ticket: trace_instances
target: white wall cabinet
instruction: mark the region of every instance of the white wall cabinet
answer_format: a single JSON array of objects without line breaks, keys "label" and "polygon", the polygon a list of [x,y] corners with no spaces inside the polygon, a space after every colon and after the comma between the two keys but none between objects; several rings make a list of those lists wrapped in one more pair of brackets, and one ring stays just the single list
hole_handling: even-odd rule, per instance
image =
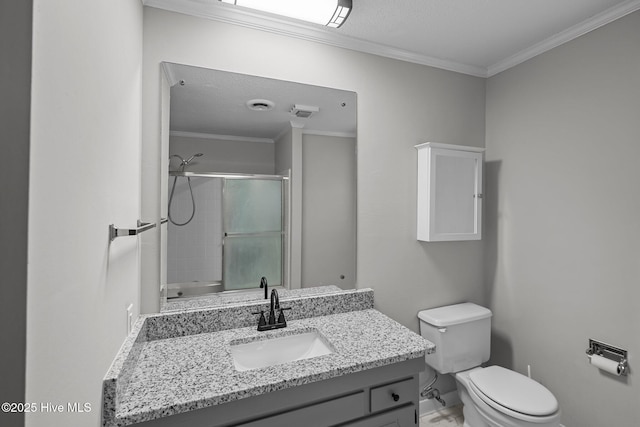
[{"label": "white wall cabinet", "polygon": [[445,241],[480,240],[481,236],[482,204],[483,148],[427,142],[416,146],[418,154],[417,217],[417,239],[426,242]]}]

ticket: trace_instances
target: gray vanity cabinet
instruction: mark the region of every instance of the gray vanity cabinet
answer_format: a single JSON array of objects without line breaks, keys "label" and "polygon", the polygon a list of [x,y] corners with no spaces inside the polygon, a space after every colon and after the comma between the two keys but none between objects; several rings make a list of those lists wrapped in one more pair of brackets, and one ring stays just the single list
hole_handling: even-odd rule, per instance
[{"label": "gray vanity cabinet", "polygon": [[[349,375],[343,378],[348,382],[353,380],[352,386],[358,388],[353,393],[323,401],[313,403],[268,417],[259,419],[246,423],[234,424],[234,427],[281,427],[285,426],[326,427],[330,426],[351,427],[390,427],[394,426],[403,427],[416,426],[418,417],[417,411],[418,381],[417,374],[400,380],[387,378],[393,382],[379,385],[384,376],[379,376],[380,372],[371,372],[370,381],[362,382],[353,378]],[[332,393],[338,391],[330,386],[328,392]],[[330,384],[317,384],[323,388]]]},{"label": "gray vanity cabinet", "polygon": [[393,364],[285,389],[159,419],[135,425],[141,427],[279,427],[299,426],[310,427],[327,427],[331,426],[350,427],[414,427],[418,425],[419,388],[418,373],[424,369],[424,358],[417,358]]}]

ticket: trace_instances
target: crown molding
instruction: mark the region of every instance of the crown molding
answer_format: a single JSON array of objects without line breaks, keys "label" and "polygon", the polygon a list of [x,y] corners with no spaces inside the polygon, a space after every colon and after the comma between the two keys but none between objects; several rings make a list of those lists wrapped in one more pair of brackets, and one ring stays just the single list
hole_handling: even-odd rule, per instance
[{"label": "crown molding", "polygon": [[308,129],[310,130],[302,130],[303,135],[309,135],[324,136],[331,137],[352,138],[357,138],[357,133],[346,132],[328,131],[318,130],[314,130]]},{"label": "crown molding", "polygon": [[495,75],[576,38],[640,9],[640,0],[628,0],[528,48],[486,67],[470,65],[428,56],[405,50],[342,35],[334,29],[326,29],[320,26],[307,25],[282,19],[237,8],[216,1],[206,0],[143,0],[143,4],[146,6],[208,19],[285,36],[399,60],[484,78]]},{"label": "crown molding", "polygon": [[175,137],[182,137],[204,139],[220,140],[229,141],[247,142],[258,143],[274,143],[274,140],[269,138],[247,137],[240,136],[224,135],[205,133],[194,132],[186,131],[170,131],[170,136]]},{"label": "crown molding", "polygon": [[640,0],[630,0],[611,8],[557,34],[545,40],[519,52],[488,67],[487,72],[487,77],[490,77],[524,62],[532,58],[579,37],[585,34],[625,16],[640,9]]}]

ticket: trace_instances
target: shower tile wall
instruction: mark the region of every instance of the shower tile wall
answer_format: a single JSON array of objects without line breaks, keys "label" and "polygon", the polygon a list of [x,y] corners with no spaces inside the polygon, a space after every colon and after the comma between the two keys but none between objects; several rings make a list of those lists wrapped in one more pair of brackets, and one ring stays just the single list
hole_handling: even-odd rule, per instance
[{"label": "shower tile wall", "polygon": [[[222,186],[222,180],[217,178],[196,178],[191,178],[196,207],[196,212],[192,221],[184,226],[176,226],[169,221],[167,239],[167,283],[212,282],[222,280],[222,212],[221,208]],[[191,197],[186,178],[179,177],[176,187],[171,208],[172,217],[175,222],[182,223],[187,221],[192,211]],[[173,177],[169,177],[169,192],[173,184]]]}]

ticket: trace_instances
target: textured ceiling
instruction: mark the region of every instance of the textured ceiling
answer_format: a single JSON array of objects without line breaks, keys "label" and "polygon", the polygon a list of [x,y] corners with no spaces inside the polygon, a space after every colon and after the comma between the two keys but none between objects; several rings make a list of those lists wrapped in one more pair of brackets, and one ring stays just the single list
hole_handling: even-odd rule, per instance
[{"label": "textured ceiling", "polygon": [[353,49],[484,77],[490,76],[640,8],[640,0],[362,0],[353,0],[353,11],[345,23],[339,30],[258,12],[213,0],[143,0],[145,5],[237,24]]},{"label": "textured ceiling", "polygon": [[585,21],[606,10],[625,2],[618,0],[399,0],[353,0],[354,8],[351,16],[340,30],[346,35],[444,60],[486,69],[495,64],[544,40]]}]

